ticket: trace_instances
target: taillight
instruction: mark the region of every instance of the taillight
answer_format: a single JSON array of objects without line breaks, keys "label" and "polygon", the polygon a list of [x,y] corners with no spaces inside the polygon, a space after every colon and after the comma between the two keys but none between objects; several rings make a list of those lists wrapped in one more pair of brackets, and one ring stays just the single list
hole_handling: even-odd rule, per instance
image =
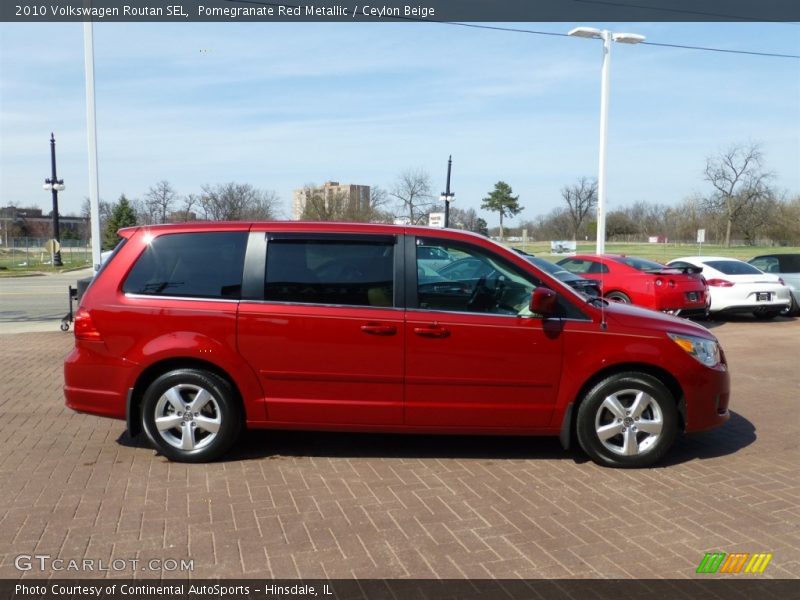
[{"label": "taillight", "polygon": [[77,312],[74,319],[74,334],[76,339],[88,341],[103,341],[100,333],[95,326],[88,310],[84,308],[80,308]]},{"label": "taillight", "polygon": [[663,285],[663,280],[660,278],[656,278],[655,280],[655,284],[658,288],[659,287]]},{"label": "taillight", "polygon": [[723,279],[710,279],[706,282],[709,286],[718,287],[730,287],[734,286],[734,283]]}]

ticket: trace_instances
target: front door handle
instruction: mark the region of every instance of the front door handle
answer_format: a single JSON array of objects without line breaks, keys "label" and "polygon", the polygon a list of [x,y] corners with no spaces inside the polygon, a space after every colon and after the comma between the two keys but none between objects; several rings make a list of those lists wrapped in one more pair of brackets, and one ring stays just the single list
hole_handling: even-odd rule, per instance
[{"label": "front door handle", "polygon": [[382,336],[386,336],[395,335],[397,331],[396,327],[392,325],[388,325],[375,323],[369,323],[361,326],[361,330],[365,333],[372,335]]},{"label": "front door handle", "polygon": [[412,330],[415,334],[423,337],[440,338],[447,338],[450,334],[449,330],[444,328],[440,326],[428,326],[426,327],[416,327]]}]

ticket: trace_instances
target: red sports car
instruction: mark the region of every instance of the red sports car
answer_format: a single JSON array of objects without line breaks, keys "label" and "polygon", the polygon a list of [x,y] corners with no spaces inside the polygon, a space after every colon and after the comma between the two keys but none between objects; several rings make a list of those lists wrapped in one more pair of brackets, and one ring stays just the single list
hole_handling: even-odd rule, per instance
[{"label": "red sports car", "polygon": [[622,255],[607,255],[602,256],[592,255],[578,255],[561,260],[557,264],[567,270],[580,276],[600,282],[606,298],[614,301],[633,304],[682,316],[706,316],[708,309],[708,288],[699,268],[671,268],[650,260]]}]

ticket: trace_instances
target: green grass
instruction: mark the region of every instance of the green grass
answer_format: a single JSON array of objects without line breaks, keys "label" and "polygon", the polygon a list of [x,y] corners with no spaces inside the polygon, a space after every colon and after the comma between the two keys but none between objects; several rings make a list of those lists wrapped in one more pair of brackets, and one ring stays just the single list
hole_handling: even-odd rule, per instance
[{"label": "green grass", "polygon": [[[790,253],[800,253],[800,247],[752,246],[735,246],[727,247],[723,245],[703,244],[700,251],[698,244],[679,243],[606,243],[606,253],[622,254],[644,258],[664,263],[670,260],[684,256],[696,256],[701,253],[705,255],[730,257],[745,260],[761,254]],[[550,254],[550,242],[513,243],[509,245],[555,262],[562,257]],[[577,243],[577,253],[594,254],[596,249],[595,242]]]},{"label": "green grass", "polygon": [[52,272],[60,272],[91,265],[91,255],[85,248],[64,248],[61,252],[63,266],[55,267],[50,264],[50,255],[39,248],[25,249],[14,249],[4,248],[0,249],[0,277],[15,276],[33,273]]}]

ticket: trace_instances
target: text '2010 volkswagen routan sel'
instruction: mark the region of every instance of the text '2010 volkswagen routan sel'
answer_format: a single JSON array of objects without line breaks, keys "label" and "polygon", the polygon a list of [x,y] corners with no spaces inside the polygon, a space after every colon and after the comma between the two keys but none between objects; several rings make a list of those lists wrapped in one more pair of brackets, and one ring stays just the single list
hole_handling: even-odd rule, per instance
[{"label": "text '2010 volkswagen routan sel'", "polygon": [[[477,235],[447,229],[330,223],[196,223],[121,229],[122,241],[83,295],[75,320],[75,346],[65,361],[66,405],[77,411],[126,420],[132,436],[144,432],[158,451],[174,461],[201,462],[222,456],[245,428],[346,431],[559,436],[565,448],[576,442],[598,464],[617,467],[647,467],[663,457],[680,431],[695,432],[719,426],[728,419],[729,376],[725,357],[716,338],[702,326],[658,312],[584,296],[504,246]],[[452,260],[471,259],[486,264],[481,270],[438,269],[427,260],[433,249]]]}]

